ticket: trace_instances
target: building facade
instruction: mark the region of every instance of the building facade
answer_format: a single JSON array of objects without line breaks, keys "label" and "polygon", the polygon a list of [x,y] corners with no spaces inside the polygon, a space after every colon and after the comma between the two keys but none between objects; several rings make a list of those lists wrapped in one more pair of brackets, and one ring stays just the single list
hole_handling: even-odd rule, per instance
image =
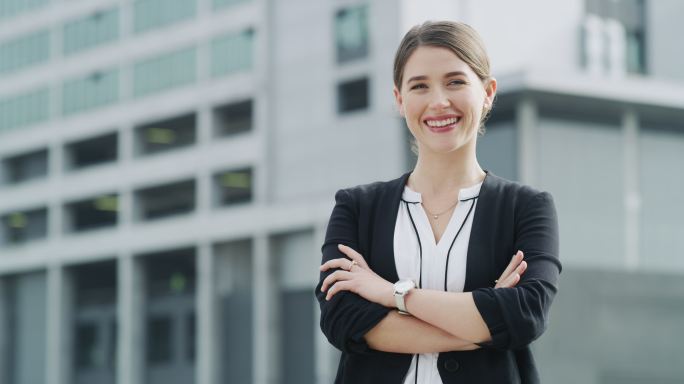
[{"label": "building facade", "polygon": [[457,19],[475,26],[487,44],[500,88],[494,112],[477,147],[481,164],[498,175],[548,190],[554,195],[560,218],[563,275],[546,334],[534,344],[543,381],[558,383],[679,383],[684,373],[676,358],[682,338],[677,331],[684,317],[684,249],[682,245],[684,204],[679,203],[684,155],[684,55],[676,47],[684,31],[678,20],[684,6],[677,0],[573,0],[560,4],[534,0],[516,2],[348,0],[322,1],[300,0],[0,0],[0,383],[126,383],[330,383],[334,377],[339,354],[318,330],[318,308],[313,295],[326,225],[337,188],[397,177],[413,166],[408,133],[393,104],[391,70],[394,51],[407,28],[426,19]]}]

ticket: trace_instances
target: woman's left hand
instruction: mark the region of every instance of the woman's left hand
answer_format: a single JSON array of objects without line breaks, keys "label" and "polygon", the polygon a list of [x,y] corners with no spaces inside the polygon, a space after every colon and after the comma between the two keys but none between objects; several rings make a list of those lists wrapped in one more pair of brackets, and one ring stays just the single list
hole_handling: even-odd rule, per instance
[{"label": "woman's left hand", "polygon": [[320,267],[321,271],[338,268],[341,269],[330,274],[322,283],[321,289],[322,293],[327,291],[326,300],[330,300],[332,296],[341,291],[349,291],[357,294],[367,300],[389,307],[393,307],[394,303],[393,294],[395,285],[385,280],[370,269],[362,255],[349,247],[341,244],[337,246],[341,252],[348,256],[351,260],[344,258],[329,260]]}]

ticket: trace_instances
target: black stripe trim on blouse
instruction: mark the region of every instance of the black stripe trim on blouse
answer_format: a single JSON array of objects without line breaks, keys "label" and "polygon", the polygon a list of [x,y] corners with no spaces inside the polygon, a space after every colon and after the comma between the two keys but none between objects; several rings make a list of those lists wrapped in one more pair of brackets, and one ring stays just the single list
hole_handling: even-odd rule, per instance
[{"label": "black stripe trim on blouse", "polygon": [[464,226],[468,219],[473,209],[476,202],[477,197],[469,199],[473,201],[458,231],[453,239],[448,251],[447,254],[445,269],[444,287],[444,291],[447,292],[447,279],[450,253],[455,242]]}]

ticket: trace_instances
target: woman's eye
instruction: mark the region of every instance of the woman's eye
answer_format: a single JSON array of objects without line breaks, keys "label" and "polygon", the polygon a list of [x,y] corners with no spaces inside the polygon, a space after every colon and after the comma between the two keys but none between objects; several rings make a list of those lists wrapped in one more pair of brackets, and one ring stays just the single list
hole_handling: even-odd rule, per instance
[{"label": "woman's eye", "polygon": [[416,89],[428,88],[427,87],[425,84],[420,83],[415,85],[414,85],[410,88],[411,90]]},{"label": "woman's eye", "polygon": [[449,82],[448,85],[462,85],[466,84],[466,82],[462,80],[453,80]]}]

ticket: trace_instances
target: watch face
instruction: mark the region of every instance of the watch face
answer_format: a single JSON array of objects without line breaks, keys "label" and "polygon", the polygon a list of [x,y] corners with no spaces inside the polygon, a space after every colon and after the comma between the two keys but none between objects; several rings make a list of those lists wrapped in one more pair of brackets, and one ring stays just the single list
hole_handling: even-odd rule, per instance
[{"label": "watch face", "polygon": [[415,288],[415,284],[413,281],[409,280],[403,280],[398,282],[397,281],[396,288],[397,292],[402,293],[404,293],[413,288]]}]

